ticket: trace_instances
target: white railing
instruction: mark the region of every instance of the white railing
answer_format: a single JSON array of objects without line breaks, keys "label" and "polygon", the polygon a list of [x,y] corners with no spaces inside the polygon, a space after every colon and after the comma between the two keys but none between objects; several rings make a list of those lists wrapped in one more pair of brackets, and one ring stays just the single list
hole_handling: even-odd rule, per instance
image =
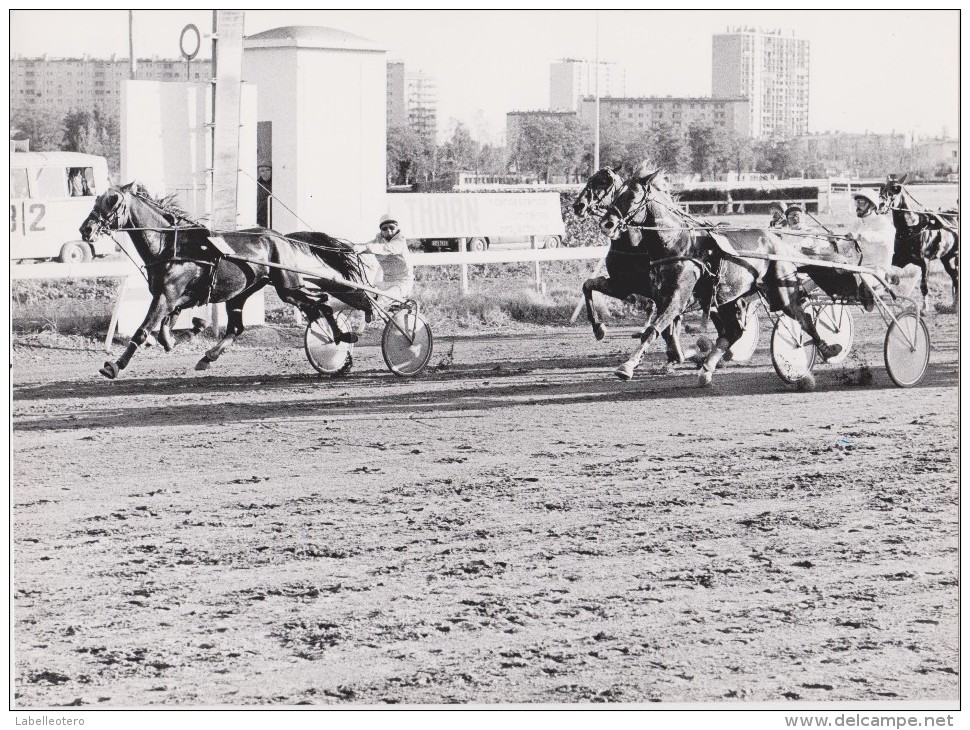
[{"label": "white railing", "polygon": [[131,261],[93,261],[82,263],[67,263],[49,262],[30,264],[11,264],[11,279],[18,280],[66,279],[119,278],[126,278],[139,272],[136,267]]}]

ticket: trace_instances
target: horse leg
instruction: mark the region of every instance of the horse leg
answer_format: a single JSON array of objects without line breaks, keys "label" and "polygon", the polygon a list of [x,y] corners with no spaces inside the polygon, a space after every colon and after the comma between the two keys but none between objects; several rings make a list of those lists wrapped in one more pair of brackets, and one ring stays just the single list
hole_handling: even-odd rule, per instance
[{"label": "horse leg", "polygon": [[143,322],[135,332],[121,356],[115,361],[106,361],[99,371],[103,376],[109,379],[116,379],[121,371],[126,368],[134,354],[146,341],[150,332],[155,329],[166,315],[167,302],[163,294],[158,294],[153,297],[149,310]]},{"label": "horse leg", "polygon": [[197,362],[195,369],[199,371],[207,370],[235,341],[244,331],[243,318],[243,306],[248,297],[250,292],[244,292],[226,301],[227,321],[226,331],[222,339],[212,348],[204,353],[203,357]]},{"label": "horse leg", "polygon": [[920,285],[920,289],[922,296],[922,303],[921,312],[925,314],[929,313],[931,305],[931,297],[929,293],[928,282],[928,264],[927,260],[921,257],[917,263],[920,269],[921,274]]},{"label": "horse leg", "polygon": [[592,278],[585,281],[582,287],[587,315],[597,341],[604,339],[606,332],[606,328],[597,318],[593,305],[592,292],[596,291],[606,296],[617,298],[623,298],[627,292],[622,293],[614,289],[610,278],[605,276]]},{"label": "horse leg", "polygon": [[741,313],[736,302],[718,306],[716,314],[711,316],[718,334],[718,336],[713,348],[704,361],[698,376],[698,384],[701,388],[711,385],[714,372],[721,360],[732,345],[741,337],[743,330],[740,319]]},{"label": "horse leg", "polygon": [[[614,371],[615,376],[625,380],[632,378],[634,370],[640,363],[645,352],[662,331],[669,329],[686,308],[699,276],[697,268],[692,265],[683,265],[679,267],[668,267],[672,270],[662,272],[657,290],[662,294],[658,298],[658,314],[652,323],[646,327],[641,337],[641,345],[631,356]],[[659,304],[663,299],[667,300],[665,304]],[[666,297],[661,296],[669,292]]]},{"label": "horse leg", "polygon": [[939,258],[944,269],[951,279],[952,285],[952,303],[950,312],[958,312],[958,279],[959,273],[956,261],[958,254],[958,240],[955,234],[951,234],[954,238],[954,242],[950,249]]},{"label": "horse leg", "polygon": [[159,325],[158,341],[163,347],[166,352],[170,352],[175,346],[177,342],[173,335],[171,328],[171,324],[176,321],[180,313],[182,307],[175,307],[170,314],[163,317]]}]

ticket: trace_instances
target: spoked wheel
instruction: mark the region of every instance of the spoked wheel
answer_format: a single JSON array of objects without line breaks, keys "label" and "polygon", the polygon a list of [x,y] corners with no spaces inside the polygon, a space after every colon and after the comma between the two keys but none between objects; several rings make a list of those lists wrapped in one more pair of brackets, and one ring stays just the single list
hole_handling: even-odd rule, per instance
[{"label": "spoked wheel", "polygon": [[830,364],[838,364],[844,361],[848,357],[853,341],[854,331],[852,318],[848,308],[839,303],[831,303],[818,306],[813,308],[813,315],[816,327],[822,340],[828,344],[838,344],[843,348],[839,354],[825,361]]},{"label": "spoked wheel", "polygon": [[754,302],[747,305],[741,318],[741,324],[743,329],[741,337],[729,348],[728,353],[732,362],[747,362],[753,355],[757,348],[760,336],[760,322],[758,302]]},{"label": "spoked wheel", "polygon": [[[346,373],[352,364],[352,356],[353,344],[344,342],[336,343],[334,333],[328,321],[323,316],[307,324],[305,332],[305,350],[309,362],[320,374],[333,375]],[[342,312],[335,315],[339,327],[346,332],[351,331],[351,327],[348,319]]]},{"label": "spoked wheel", "polygon": [[816,348],[808,335],[794,319],[782,314],[778,319],[772,332],[771,345],[771,359],[776,372],[783,381],[790,383],[796,383],[810,374],[816,359]]},{"label": "spoked wheel", "polygon": [[924,320],[911,311],[898,315],[895,321],[890,323],[885,339],[884,350],[885,366],[890,377],[897,386],[907,388],[918,384],[924,376],[928,365],[930,350],[930,337]]},{"label": "spoked wheel", "polygon": [[424,318],[413,308],[404,308],[395,312],[385,325],[381,343],[383,356],[388,368],[397,376],[406,377],[417,375],[427,364],[433,351],[433,339],[430,327]]}]

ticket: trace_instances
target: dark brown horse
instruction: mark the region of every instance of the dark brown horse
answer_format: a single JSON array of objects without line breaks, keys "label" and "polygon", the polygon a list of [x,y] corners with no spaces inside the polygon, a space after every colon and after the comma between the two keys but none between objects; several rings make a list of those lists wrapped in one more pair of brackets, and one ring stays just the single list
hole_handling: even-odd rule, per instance
[{"label": "dark brown horse", "polygon": [[[605,296],[627,301],[633,301],[640,297],[650,300],[651,316],[655,313],[653,306],[653,295],[656,270],[645,247],[639,247],[640,232],[634,228],[626,228],[610,241],[610,247],[605,259],[606,275],[587,279],[582,286],[587,315],[597,340],[603,340],[606,334],[606,326],[598,319],[593,303],[593,293],[597,292]],[[623,182],[617,173],[610,168],[603,168],[595,173],[588,181],[573,203],[573,211],[580,220],[590,215],[602,217],[623,187]],[[682,363],[696,355],[696,351],[692,349],[685,353],[679,338],[681,318],[679,316],[661,333],[667,345],[668,369],[675,363]]]},{"label": "dark brown horse", "polygon": [[721,233],[727,240],[727,250],[715,241],[710,231],[685,215],[667,193],[653,184],[657,172],[647,177],[627,181],[603,219],[601,231],[614,239],[626,228],[635,228],[642,234],[639,243],[652,258],[654,291],[658,310],[657,318],[643,333],[640,346],[629,359],[618,367],[614,374],[623,379],[631,378],[645,351],[663,329],[685,310],[694,297],[713,308],[712,318],[718,333],[717,343],[703,363],[699,377],[699,385],[710,385],[715,368],[726,352],[743,333],[741,299],[762,290],[772,311],[783,311],[797,321],[810,336],[823,357],[834,357],[842,348],[824,342],[795,294],[799,289],[795,265],[785,260],[799,256],[794,250],[769,230],[753,229]]},{"label": "dark brown horse", "polygon": [[907,176],[903,175],[900,179],[890,176],[886,183],[881,186],[879,195],[884,207],[891,211],[896,233],[892,264],[901,268],[914,263],[921,269],[921,291],[924,311],[929,308],[928,263],[937,257],[952,280],[952,307],[937,306],[942,311],[957,311],[958,300],[959,224],[959,211],[947,211],[935,212],[926,210],[917,204],[903,186]]},{"label": "dark brown horse", "polygon": [[[127,232],[145,268],[152,300],[146,317],[117,361],[107,361],[100,371],[109,380],[117,377],[152,331],[159,330],[159,341],[169,350],[174,343],[169,326],[181,310],[210,303],[226,302],[227,324],[225,336],[198,361],[196,369],[205,370],[244,332],[242,309],[248,297],[270,283],[283,301],[297,306],[310,320],[324,315],[340,341],[355,341],[356,334],[342,332],[326,299],[331,294],[369,315],[372,303],[364,292],[328,282],[334,278],[363,283],[363,276],[352,246],[321,233],[302,233],[287,238],[271,230],[256,228],[215,234],[192,220],[176,206],[172,197],[154,200],[137,182],[125,186],[110,188],[96,199],[92,211],[79,229],[85,242],[106,231],[122,230]],[[217,235],[234,251],[232,256],[224,256],[208,238]],[[309,289],[307,283],[317,286],[316,292]]]}]

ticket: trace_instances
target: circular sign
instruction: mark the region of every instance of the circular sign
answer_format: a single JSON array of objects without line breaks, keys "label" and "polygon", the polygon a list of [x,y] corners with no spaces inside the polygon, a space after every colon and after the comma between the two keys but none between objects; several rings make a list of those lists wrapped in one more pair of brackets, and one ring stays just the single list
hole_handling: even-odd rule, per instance
[{"label": "circular sign", "polygon": [[[180,36],[180,49],[183,56],[188,60],[194,59],[200,50],[201,42],[201,36],[197,26],[193,24],[189,24],[184,27]],[[194,49],[190,51],[186,49],[186,34],[194,34],[195,38],[195,44]]]}]

